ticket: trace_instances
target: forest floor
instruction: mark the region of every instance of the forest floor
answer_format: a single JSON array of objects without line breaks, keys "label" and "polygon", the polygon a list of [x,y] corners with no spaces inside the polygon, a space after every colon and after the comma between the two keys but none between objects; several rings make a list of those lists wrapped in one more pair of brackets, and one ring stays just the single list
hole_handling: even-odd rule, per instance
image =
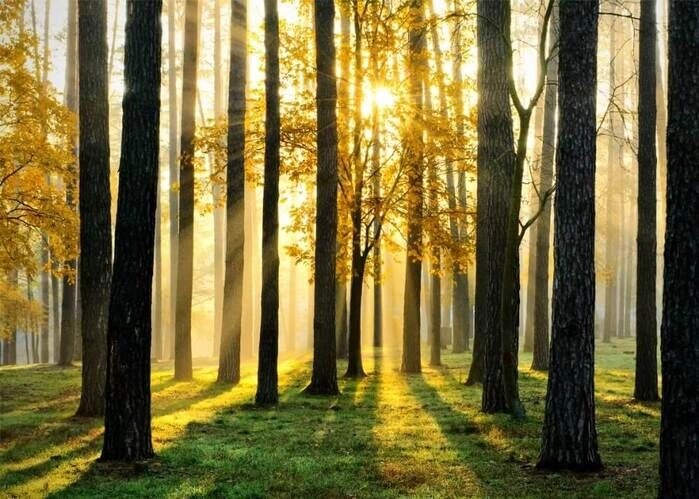
[{"label": "forest floor", "polygon": [[425,368],[421,375],[400,375],[395,360],[368,356],[364,366],[371,375],[359,381],[341,380],[342,395],[332,398],[307,397],[302,392],[311,371],[308,357],[280,363],[280,405],[274,409],[256,409],[252,404],[256,378],[251,366],[239,386],[232,388],[215,384],[216,368],[212,365],[195,369],[195,381],[175,383],[169,363],[156,364],[153,371],[153,437],[157,458],[134,466],[97,463],[103,432],[100,420],[73,418],[79,397],[79,369],[41,366],[0,368],[0,496],[11,497],[298,497],[452,497],[456,496],[525,497],[654,497],[656,493],[658,454],[659,405],[633,402],[633,340],[619,340],[607,345],[598,343],[596,362],[597,423],[604,471],[592,474],[542,472],[535,468],[539,448],[546,384],[546,374],[529,371],[530,354],[521,355],[521,393],[528,415],[524,422],[515,422],[505,415],[486,415],[479,412],[481,389],[463,385],[471,355],[444,354],[444,368]]}]

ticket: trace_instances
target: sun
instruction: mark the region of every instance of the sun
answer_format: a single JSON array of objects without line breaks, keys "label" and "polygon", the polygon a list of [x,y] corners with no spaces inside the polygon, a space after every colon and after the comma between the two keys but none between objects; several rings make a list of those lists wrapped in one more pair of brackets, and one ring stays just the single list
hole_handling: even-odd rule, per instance
[{"label": "sun", "polygon": [[371,115],[374,104],[381,110],[391,108],[396,104],[397,98],[391,89],[384,86],[375,86],[368,89],[368,93],[366,93],[362,102],[362,113],[365,117]]}]

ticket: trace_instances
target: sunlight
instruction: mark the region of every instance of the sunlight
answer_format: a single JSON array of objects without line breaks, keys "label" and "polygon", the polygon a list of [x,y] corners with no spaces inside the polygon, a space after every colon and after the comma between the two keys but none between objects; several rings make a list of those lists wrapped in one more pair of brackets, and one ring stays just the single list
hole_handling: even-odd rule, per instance
[{"label": "sunlight", "polygon": [[383,86],[375,86],[368,89],[362,102],[362,115],[366,117],[370,116],[375,105],[377,106],[379,110],[390,109],[397,103],[397,97],[390,88]]}]

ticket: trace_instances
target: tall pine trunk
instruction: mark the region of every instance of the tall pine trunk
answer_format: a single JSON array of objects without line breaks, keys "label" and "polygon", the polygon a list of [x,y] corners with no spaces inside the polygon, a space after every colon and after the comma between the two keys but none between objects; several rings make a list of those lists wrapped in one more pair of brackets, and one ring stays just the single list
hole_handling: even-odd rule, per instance
[{"label": "tall pine trunk", "polygon": [[[74,275],[67,275],[63,277],[63,287],[61,311],[61,331],[58,364],[64,366],[68,366],[72,364],[75,347],[76,319],[76,294],[77,275],[75,275],[77,260],[70,260],[65,263],[66,267],[72,271]],[[77,14],[77,0],[69,0],[68,7],[67,51],[66,64],[65,93],[65,106],[74,113],[78,113],[77,92]],[[76,179],[67,181],[66,188],[66,204],[74,209],[76,202],[75,197]],[[68,166],[72,176],[77,174],[76,164]],[[74,143],[73,151],[78,152]]]},{"label": "tall pine trunk", "polygon": [[[534,327],[532,349],[533,353],[532,370],[548,371],[549,359],[549,256],[551,234],[551,200],[544,207],[537,221],[536,238],[535,265],[536,269],[534,299]],[[539,192],[546,192],[551,189],[553,182],[553,167],[555,147],[557,95],[558,89],[558,50],[553,50],[547,66],[546,83],[544,102],[544,120],[542,138],[542,151],[540,169]],[[558,26],[558,7],[554,6],[549,28],[549,38],[551,46],[557,43],[559,31]]]},{"label": "tall pine trunk", "polygon": [[657,358],[656,272],[656,96],[656,37],[655,0],[641,0],[639,64],[638,130],[639,134],[638,153],[638,197],[637,264],[636,313],[636,363],[634,397],[639,400],[658,401]]},{"label": "tall pine trunk", "polygon": [[598,1],[560,0],[559,77],[559,120],[556,162],[557,184],[554,231],[554,274],[552,343],[542,444],[538,467],[550,469],[596,470],[602,467],[598,451],[595,418],[594,382],[594,328],[595,294],[594,244],[595,234],[595,203],[594,194],[596,139],[597,35]]},{"label": "tall pine trunk", "polygon": [[175,187],[179,180],[179,169],[178,160],[179,154],[178,131],[178,110],[176,36],[176,0],[168,0],[167,8],[168,12],[168,133],[169,139],[168,156],[170,188],[169,193],[169,203],[170,225],[169,229],[170,259],[169,279],[170,285],[170,302],[168,346],[169,353],[168,357],[174,360],[175,354],[176,318],[177,300],[178,296],[177,289],[178,249],[179,215],[179,194]]},{"label": "tall pine trunk", "polygon": [[419,373],[421,368],[420,308],[421,302],[422,243],[423,187],[424,151],[422,122],[423,106],[423,77],[425,61],[425,41],[424,8],[422,0],[410,0],[409,5],[409,58],[408,65],[410,97],[413,108],[414,118],[408,126],[407,149],[406,154],[408,163],[407,170],[407,242],[403,318],[403,346],[401,371],[407,373]]},{"label": "tall pine trunk", "polygon": [[115,243],[115,258],[109,318],[105,428],[101,460],[138,461],[152,457],[150,371],[152,286],[157,199],[159,143],[161,59],[161,0],[128,0],[127,11],[124,66],[125,92],[123,100],[123,121]]},{"label": "tall pine trunk", "polygon": [[77,414],[81,416],[101,416],[104,411],[104,391],[106,360],[106,348],[112,256],[111,233],[111,194],[110,190],[109,137],[107,62],[107,21],[106,4],[104,0],[79,0],[78,7],[79,39],[78,43],[79,59],[79,119],[80,139],[79,176],[80,236],[81,256],[79,261],[80,269],[80,293],[82,309],[81,327],[82,345],[82,382],[80,403]]},{"label": "tall pine trunk", "polygon": [[231,0],[232,13],[230,45],[229,96],[228,109],[226,219],[226,249],[222,320],[218,378],[219,382],[237,383],[240,379],[244,260],[245,224],[245,133],[247,62],[247,0]]},{"label": "tall pine trunk", "polygon": [[313,328],[314,333],[312,378],[306,392],[321,395],[335,395],[339,393],[337,381],[335,332],[335,301],[337,225],[337,187],[338,183],[337,160],[338,144],[336,114],[337,94],[335,70],[334,21],[334,0],[315,0],[316,77],[317,81],[316,101],[317,111],[317,143],[316,216],[314,309]]},{"label": "tall pine trunk", "polygon": [[263,198],[261,327],[260,328],[258,376],[256,399],[256,405],[265,405],[276,404],[278,400],[278,379],[277,368],[279,328],[278,323],[279,294],[278,213],[280,152],[279,68],[279,25],[277,0],[265,0],[265,71],[266,75],[265,90],[266,111],[265,130],[264,187]]},{"label": "tall pine trunk", "polygon": [[186,0],[185,7],[184,54],[183,69],[180,156],[179,209],[177,288],[175,355],[175,380],[188,380],[192,378],[191,318],[192,300],[193,268],[194,181],[194,159],[195,111],[197,88],[198,41],[199,20],[198,15],[198,0]]},{"label": "tall pine trunk", "polygon": [[669,50],[667,164],[667,222],[666,226],[663,313],[661,329],[662,399],[660,446],[660,497],[688,498],[695,497],[699,486],[699,405],[696,400],[699,383],[699,303],[697,296],[699,249],[699,227],[696,216],[699,211],[699,197],[696,192],[699,181],[699,150],[696,142],[699,132],[699,66],[696,59],[699,52],[699,1],[671,0],[669,18]]},{"label": "tall pine trunk", "polygon": [[510,33],[510,1],[497,2],[478,0],[477,5],[478,17],[477,28],[479,63],[477,82],[479,95],[478,112],[478,192],[477,238],[486,240],[485,246],[477,249],[477,272],[487,269],[481,281],[477,274],[477,299],[483,300],[481,314],[475,321],[481,321],[484,346],[484,366],[482,410],[488,413],[506,411],[506,405],[502,375],[501,298],[501,293],[512,176],[515,164],[512,119],[508,81],[509,42],[501,33]]}]

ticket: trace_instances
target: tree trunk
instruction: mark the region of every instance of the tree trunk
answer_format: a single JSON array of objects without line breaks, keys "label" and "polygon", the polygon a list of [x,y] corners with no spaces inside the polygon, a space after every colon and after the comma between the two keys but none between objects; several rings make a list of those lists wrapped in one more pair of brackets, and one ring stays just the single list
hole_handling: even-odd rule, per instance
[{"label": "tree trunk", "polygon": [[177,285],[176,327],[175,348],[175,372],[174,376],[176,380],[188,380],[192,378],[191,322],[193,265],[194,182],[194,150],[195,126],[195,111],[197,87],[198,41],[199,22],[198,17],[198,0],[186,0],[185,7],[184,53],[183,71],[180,158],[179,209]]},{"label": "tree trunk", "polygon": [[[544,207],[537,221],[536,238],[536,280],[534,298],[534,329],[532,370],[548,371],[549,359],[549,264],[551,209],[551,199]],[[546,192],[551,189],[553,181],[553,166],[555,147],[557,95],[558,89],[558,50],[554,50],[547,66],[546,83],[544,102],[544,125],[542,139],[542,150],[540,170],[539,192]],[[549,27],[549,39],[552,45],[557,42],[559,33],[558,22],[558,8],[554,6]]]},{"label": "tree trunk", "polygon": [[60,297],[60,286],[57,276],[52,273],[50,277],[51,287],[51,318],[52,340],[52,357],[53,363],[58,364],[59,362],[60,338],[60,309],[59,305]]},{"label": "tree trunk", "polygon": [[151,309],[159,148],[161,57],[161,0],[148,1],[128,0],[125,45],[124,70],[126,91],[123,101],[123,124],[118,201],[115,240],[115,258],[109,319],[105,425],[104,441],[101,460],[138,461],[152,457],[151,426],[150,360],[151,340]]},{"label": "tree trunk", "polygon": [[243,300],[244,251],[245,233],[245,133],[247,62],[247,0],[231,0],[232,15],[230,45],[229,97],[228,112],[226,218],[226,255],[223,302],[226,306],[222,309],[221,339],[218,378],[218,382],[238,383],[240,379],[241,344]]},{"label": "tree trunk", "polygon": [[506,411],[506,405],[502,375],[501,296],[507,232],[508,209],[515,161],[513,131],[508,82],[508,59],[509,43],[502,33],[510,33],[510,2],[492,2],[488,0],[481,0],[477,2],[478,18],[478,43],[479,59],[485,63],[479,66],[477,84],[479,93],[478,116],[478,174],[479,190],[483,182],[483,189],[479,192],[477,222],[481,228],[476,237],[487,239],[485,258],[477,259],[477,265],[487,266],[487,274],[480,283],[481,289],[477,293],[484,301],[479,319],[483,321],[484,367],[482,410],[488,413]]},{"label": "tree trunk", "polygon": [[403,319],[403,346],[401,371],[405,373],[419,373],[421,368],[420,305],[422,264],[421,260],[422,244],[423,186],[423,131],[421,123],[423,112],[423,100],[422,77],[425,61],[425,32],[422,0],[410,0],[409,5],[410,22],[409,33],[409,58],[408,65],[410,93],[415,118],[409,126],[408,149],[406,153],[408,159],[407,174],[408,189],[407,198],[407,243]]},{"label": "tree trunk", "polygon": [[[62,366],[71,366],[75,348],[76,316],[76,294],[77,275],[65,275],[63,279],[63,286],[61,320],[61,329],[58,364]],[[78,113],[77,92],[77,45],[78,41],[77,34],[77,0],[69,0],[68,7],[67,54],[66,61],[65,104],[68,109],[74,113]],[[66,204],[75,210],[75,194],[76,182],[74,178],[66,183]],[[66,268],[75,273],[77,263],[75,259],[65,262]],[[73,176],[77,173],[76,165],[72,164],[68,169]],[[76,153],[77,149],[73,143],[73,149]]]},{"label": "tree trunk", "polygon": [[174,188],[179,182],[179,167],[178,163],[179,153],[178,132],[178,112],[176,42],[176,0],[168,0],[168,121],[169,144],[168,151],[169,177],[170,184],[169,195],[170,232],[169,240],[170,244],[170,303],[169,326],[169,359],[175,359],[176,315],[178,294],[177,290],[178,246],[179,220],[180,213],[178,190]]},{"label": "tree trunk", "polygon": [[335,305],[336,325],[337,357],[339,359],[347,359],[348,351],[348,316],[347,297],[346,284],[341,278],[337,278],[336,283],[336,301]]},{"label": "tree trunk", "polygon": [[[469,350],[469,338],[471,334],[470,306],[468,276],[468,267],[466,262],[457,262],[453,267],[454,281],[454,290],[453,294],[454,312],[453,349],[455,353]],[[464,136],[464,124],[463,83],[462,68],[461,21],[457,18],[455,22],[453,40],[453,55],[452,66],[455,89],[454,98],[456,126],[458,136]],[[466,178],[463,164],[457,162],[458,175],[457,188],[458,195],[456,200],[458,204],[458,210],[457,223],[458,227],[457,236],[460,245],[466,244],[468,240]],[[455,0],[454,8],[456,12],[459,2]]]},{"label": "tree trunk", "polygon": [[50,320],[50,273],[46,269],[50,264],[50,257],[46,237],[42,235],[41,242],[40,265],[41,300],[42,308],[40,347],[40,363],[49,363]]},{"label": "tree trunk", "polygon": [[[214,357],[220,356],[220,348],[223,316],[225,277],[225,248],[224,219],[225,213],[221,205],[223,201],[221,184],[217,181],[212,181],[212,193],[214,234],[214,330],[213,353]],[[221,116],[223,112],[222,97],[222,71],[221,38],[222,34],[221,25],[221,0],[214,0],[214,117],[215,123],[220,124]],[[209,162],[212,175],[217,173],[217,166],[212,153]],[[233,12],[238,6],[231,0],[231,8]],[[237,21],[233,20],[232,24]]]},{"label": "tree trunk", "polygon": [[[605,261],[607,268],[612,274],[605,283],[605,300],[604,309],[603,342],[608,343],[616,331],[616,305],[615,301],[617,289],[616,282],[616,275],[618,239],[615,233],[614,223],[618,215],[615,204],[616,198],[614,191],[615,183],[618,179],[618,172],[622,165],[616,164],[620,157],[617,144],[618,123],[617,118],[618,111],[614,106],[610,106],[608,119],[609,123],[607,166],[605,248]],[[617,89],[616,71],[617,59],[621,55],[616,53],[616,34],[617,26],[612,16],[609,26],[609,50],[610,54],[609,75],[610,99],[614,100],[619,99],[614,94]]]},{"label": "tree trunk", "polygon": [[80,145],[79,170],[80,236],[81,256],[79,261],[80,269],[80,295],[82,310],[81,328],[82,344],[82,384],[80,405],[77,412],[78,416],[101,416],[104,411],[104,391],[106,360],[106,343],[112,259],[111,232],[111,207],[109,147],[108,85],[107,78],[107,30],[106,5],[104,0],[79,0],[78,6],[79,40],[79,111]]},{"label": "tree trunk", "polygon": [[156,361],[160,359],[162,355],[162,283],[161,270],[162,266],[161,235],[161,214],[160,187],[158,182],[157,190],[155,222],[154,249],[153,289],[152,306],[152,341],[151,358]]},{"label": "tree trunk", "polygon": [[337,229],[337,187],[338,183],[337,160],[337,128],[336,115],[337,95],[335,70],[334,21],[334,0],[315,0],[315,23],[317,98],[317,152],[318,158],[316,188],[316,229],[315,250],[313,366],[311,382],[305,391],[319,395],[335,395],[339,393],[337,381],[335,331],[335,288]]},{"label": "tree trunk", "polygon": [[699,197],[696,192],[699,181],[699,150],[696,139],[699,135],[699,67],[696,60],[699,49],[699,3],[682,0],[671,0],[669,19],[669,51],[667,160],[667,213],[663,307],[661,334],[662,384],[662,401],[660,447],[660,486],[659,497],[687,498],[694,497],[699,489],[699,406],[697,402],[697,388],[699,384],[699,302],[697,295],[699,248],[699,225],[695,216],[699,211]]},{"label": "tree trunk", "polygon": [[636,317],[636,365],[634,397],[639,400],[658,401],[657,358],[656,273],[656,114],[656,36],[655,2],[651,0],[643,0],[641,4],[639,63],[639,87],[638,120],[639,141],[638,146],[638,211]]},{"label": "tree trunk", "polygon": [[[3,338],[2,361],[2,365],[15,365],[17,358],[17,327],[16,324],[11,326],[7,337]],[[12,270],[8,272],[8,284],[14,288],[18,288],[18,275],[17,270]]]},{"label": "tree trunk", "polygon": [[579,2],[575,0],[560,0],[559,83],[559,121],[556,163],[558,184],[556,196],[554,232],[554,278],[552,344],[542,444],[538,467],[550,469],[597,470],[601,468],[601,460],[598,452],[595,419],[594,380],[594,339],[595,283],[594,253],[595,211],[594,189],[596,144],[596,72],[598,1]]},{"label": "tree trunk", "polygon": [[266,100],[265,145],[262,244],[262,272],[261,321],[259,347],[258,382],[256,397],[256,405],[276,404],[278,400],[277,364],[278,350],[278,311],[279,305],[278,276],[279,266],[278,243],[278,209],[279,187],[280,145],[279,85],[279,26],[277,0],[265,0],[265,50],[266,72],[265,95]]},{"label": "tree trunk", "polygon": [[[350,9],[349,0],[341,0],[338,4],[340,15],[341,36],[339,58],[341,77],[337,82],[338,94],[338,114],[340,118],[340,130],[338,136],[338,180],[345,185],[350,186],[349,172],[350,164],[349,143],[348,136],[350,127],[349,96],[350,57],[351,53],[350,44]],[[336,326],[337,358],[347,358],[348,324],[347,293],[345,275],[336,274],[336,303],[335,307],[336,315],[335,321]],[[348,243],[339,236],[338,243],[338,248]]]},{"label": "tree trunk", "polygon": [[355,244],[353,240],[352,273],[350,284],[349,330],[348,347],[348,364],[345,378],[361,378],[366,376],[363,368],[361,342],[361,317],[362,301],[363,283],[365,267],[365,261],[359,253],[359,248],[354,249]]}]

